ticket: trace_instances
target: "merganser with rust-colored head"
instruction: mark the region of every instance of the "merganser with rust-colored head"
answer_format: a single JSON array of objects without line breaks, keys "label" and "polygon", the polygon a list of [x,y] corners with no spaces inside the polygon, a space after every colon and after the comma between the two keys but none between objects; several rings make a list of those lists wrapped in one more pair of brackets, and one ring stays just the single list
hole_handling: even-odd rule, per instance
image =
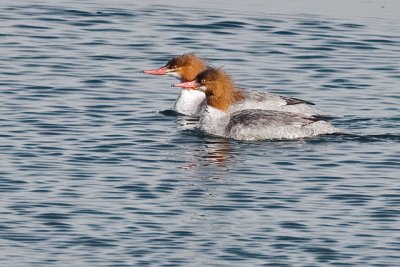
[{"label": "merganser with rust-colored head", "polygon": [[[258,108],[256,109],[274,110],[292,112],[308,116],[315,115],[326,115],[313,107],[314,104],[300,99],[287,97],[267,92],[262,92],[254,90],[243,90],[241,101],[236,102],[230,109],[231,112],[241,110]],[[204,60],[192,53],[188,53],[173,58],[164,66],[158,69],[144,71],[144,73],[156,75],[167,75],[177,78],[182,82],[188,82],[194,80],[197,74],[198,74],[208,68]],[[198,90],[187,90],[186,88],[182,88],[174,106],[174,110],[182,114],[195,117],[199,117],[204,110],[206,103],[204,93]]]},{"label": "merganser with rust-colored head", "polygon": [[207,107],[200,117],[199,128],[207,134],[240,140],[256,140],[297,139],[319,135],[337,133],[341,131],[326,121],[316,116],[307,116],[279,110],[264,110],[257,107],[241,110],[235,110],[235,108],[246,99],[247,92],[236,88],[231,78],[220,69],[212,68],[208,68],[197,76],[194,81],[175,84],[174,86],[205,92],[207,103]]},{"label": "merganser with rust-colored head", "polygon": [[[151,70],[144,70],[143,72],[147,74],[160,75],[165,75],[174,77],[178,79],[182,82],[186,82],[194,80],[199,73],[207,68],[205,61],[193,53],[186,53],[180,56],[176,56],[169,60],[166,65],[160,68]],[[174,110],[181,114],[190,116],[195,117],[199,117],[203,111],[206,104],[204,92],[182,88],[174,106]]]}]

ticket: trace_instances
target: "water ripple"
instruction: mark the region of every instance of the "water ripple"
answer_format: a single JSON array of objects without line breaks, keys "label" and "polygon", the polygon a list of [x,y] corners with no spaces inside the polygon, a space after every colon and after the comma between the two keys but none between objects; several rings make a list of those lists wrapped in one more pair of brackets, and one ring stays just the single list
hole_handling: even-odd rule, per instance
[{"label": "water ripple", "polygon": [[[292,9],[273,13],[250,3],[222,6],[217,3],[174,4],[139,1],[115,4],[110,2],[52,3],[45,1],[39,4],[17,2],[0,5],[1,31],[0,80],[1,112],[0,229],[0,261],[15,266],[289,266],[297,265],[394,266],[399,262],[399,195],[398,180],[400,137],[399,101],[398,88],[400,73],[398,17],[385,16],[354,16],[345,18],[313,14],[311,6],[303,15]],[[180,116],[171,110],[178,93],[170,88],[173,77],[147,77],[140,70],[162,66],[171,56],[191,51],[196,52],[215,66],[223,66],[239,86],[305,99],[332,116],[331,122],[347,133],[287,142],[240,142],[207,136],[194,129],[199,120]],[[377,10],[387,13],[392,7],[382,8],[369,4]]]}]

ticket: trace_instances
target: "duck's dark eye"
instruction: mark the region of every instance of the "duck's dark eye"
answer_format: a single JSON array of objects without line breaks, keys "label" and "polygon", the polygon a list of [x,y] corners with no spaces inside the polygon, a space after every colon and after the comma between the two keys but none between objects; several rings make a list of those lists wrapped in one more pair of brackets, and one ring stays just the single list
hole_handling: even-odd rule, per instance
[{"label": "duck's dark eye", "polygon": [[201,79],[201,83],[203,84],[207,81],[205,79]]}]

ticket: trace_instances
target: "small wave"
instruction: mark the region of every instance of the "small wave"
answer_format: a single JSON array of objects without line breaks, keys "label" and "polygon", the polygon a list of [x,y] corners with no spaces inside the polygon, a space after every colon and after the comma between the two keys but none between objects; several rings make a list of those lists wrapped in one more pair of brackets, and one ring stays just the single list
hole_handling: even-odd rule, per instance
[{"label": "small wave", "polygon": [[238,28],[242,28],[247,25],[246,23],[237,21],[221,21],[219,22],[207,24],[212,28],[227,29]]},{"label": "small wave", "polygon": [[180,114],[174,110],[169,109],[167,110],[163,110],[158,112],[161,114],[167,116],[171,116],[175,117],[180,116]]},{"label": "small wave", "polygon": [[363,143],[378,142],[400,142],[400,135],[398,134],[389,134],[391,133],[385,134],[368,135],[358,134],[346,133],[342,133],[340,134],[335,134],[336,137],[339,137],[341,142],[354,141]]}]

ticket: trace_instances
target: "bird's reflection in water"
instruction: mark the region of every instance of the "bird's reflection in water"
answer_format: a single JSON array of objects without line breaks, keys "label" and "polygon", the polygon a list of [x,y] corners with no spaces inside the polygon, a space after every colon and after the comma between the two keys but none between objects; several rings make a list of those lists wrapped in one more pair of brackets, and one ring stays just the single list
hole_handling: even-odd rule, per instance
[{"label": "bird's reflection in water", "polygon": [[196,130],[197,126],[198,126],[199,118],[191,117],[182,115],[177,117],[177,122],[181,130]]},{"label": "bird's reflection in water", "polygon": [[189,163],[185,164],[182,168],[187,169],[195,169],[205,167],[210,167],[215,166],[219,168],[217,169],[229,170],[231,160],[235,154],[229,141],[221,138],[216,138],[212,137],[204,136],[204,138],[201,143],[200,143],[190,151],[191,155],[191,159]]},{"label": "bird's reflection in water", "polygon": [[216,139],[218,138],[213,139],[209,139],[205,140],[204,148],[205,146],[204,152],[205,152],[203,157],[207,163],[215,164],[215,165],[229,169],[229,164],[228,166],[227,162],[234,154],[231,145],[229,141],[221,138]]},{"label": "bird's reflection in water", "polygon": [[191,155],[189,160],[182,166],[180,168],[190,172],[190,173],[196,177],[201,177],[209,179],[216,179],[227,178],[226,174],[230,169],[232,163],[232,159],[234,155],[232,152],[229,140],[217,139],[211,140],[206,140],[202,143],[201,147],[198,146],[189,152]]},{"label": "bird's reflection in water", "polygon": [[199,138],[197,142],[193,144],[191,151],[193,159],[198,159],[198,161],[190,163],[181,168],[188,169],[194,169],[203,166],[212,165],[229,169],[229,167],[227,164],[227,160],[231,158],[234,154],[230,140],[222,138],[214,137],[209,136],[205,135],[197,129],[199,120],[199,118],[195,118],[186,116],[177,116],[177,123],[180,129],[189,135],[195,135]]}]

